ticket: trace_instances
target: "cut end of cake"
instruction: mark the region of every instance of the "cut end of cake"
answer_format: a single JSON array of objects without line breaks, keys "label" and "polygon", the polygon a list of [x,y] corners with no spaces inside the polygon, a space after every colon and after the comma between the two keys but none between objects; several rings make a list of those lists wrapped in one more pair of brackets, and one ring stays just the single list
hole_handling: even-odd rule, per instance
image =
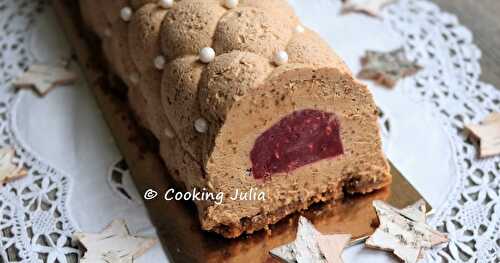
[{"label": "cut end of cake", "polygon": [[[209,148],[206,165],[207,177],[213,187],[213,192],[222,192],[227,196],[224,203],[208,207],[202,219],[203,227],[229,237],[235,237],[244,232],[250,233],[280,220],[293,212],[306,209],[313,203],[341,198],[346,193],[367,193],[388,185],[391,181],[388,164],[383,156],[377,121],[377,111],[367,87],[355,80],[346,73],[330,68],[315,69],[307,67],[300,67],[274,76],[250,91],[242,99],[235,101],[228,111],[223,122],[210,126],[211,132],[218,134],[213,142],[205,142]],[[245,193],[252,190],[265,193],[266,200],[231,200],[235,192]]]}]

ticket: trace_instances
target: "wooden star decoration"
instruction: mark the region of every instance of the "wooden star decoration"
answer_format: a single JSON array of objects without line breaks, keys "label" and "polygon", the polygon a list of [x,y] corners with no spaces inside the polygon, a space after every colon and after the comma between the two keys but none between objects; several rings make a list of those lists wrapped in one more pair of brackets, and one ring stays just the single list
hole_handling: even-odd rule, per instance
[{"label": "wooden star decoration", "polygon": [[351,235],[347,234],[329,235],[324,235],[315,229],[314,225],[304,217],[300,217],[298,227],[296,240],[293,242],[276,248],[270,251],[271,255],[280,259],[285,262],[308,263],[342,263],[341,254],[343,250],[347,245],[351,239]]},{"label": "wooden star decoration", "polygon": [[424,249],[428,249],[436,245],[447,242],[448,239],[446,235],[435,230],[426,224],[426,211],[425,202],[421,200],[414,204],[404,209],[398,209],[393,207],[382,201],[377,200],[372,203],[375,208],[380,222],[379,226],[371,237],[364,243],[369,247],[391,251],[398,257],[407,263],[414,263],[423,257]]},{"label": "wooden star decoration", "polygon": [[375,17],[379,17],[381,11],[383,7],[396,1],[397,0],[342,0],[342,4],[341,13],[342,14],[353,12],[363,13]]},{"label": "wooden star decoration", "polygon": [[75,73],[64,68],[46,65],[38,64],[32,64],[26,72],[15,79],[13,83],[16,88],[31,88],[35,90],[40,96],[44,96],[53,88],[59,85],[64,85],[69,84],[75,81],[77,77]]},{"label": "wooden star decoration", "polygon": [[408,60],[406,56],[403,48],[399,48],[389,52],[367,51],[361,60],[362,69],[358,74],[358,78],[373,80],[378,83],[389,88],[394,87],[398,80],[402,79],[402,78],[416,74],[422,68],[414,62]]},{"label": "wooden star decoration", "polygon": [[13,162],[15,155],[15,150],[9,146],[5,148],[0,148],[0,185],[6,182],[23,177],[27,175],[27,170],[22,166],[18,165]]},{"label": "wooden star decoration", "polygon": [[132,236],[123,220],[115,220],[100,233],[76,233],[74,237],[83,245],[86,251],[80,262],[85,263],[132,263],[135,259],[143,254],[153,246],[156,244],[157,240],[153,238],[147,238]]},{"label": "wooden star decoration", "polygon": [[487,157],[495,155],[500,154],[500,113],[492,113],[482,120],[480,124],[469,124],[465,126],[466,131],[468,131],[474,138],[479,140],[480,153],[479,154],[480,157]]}]

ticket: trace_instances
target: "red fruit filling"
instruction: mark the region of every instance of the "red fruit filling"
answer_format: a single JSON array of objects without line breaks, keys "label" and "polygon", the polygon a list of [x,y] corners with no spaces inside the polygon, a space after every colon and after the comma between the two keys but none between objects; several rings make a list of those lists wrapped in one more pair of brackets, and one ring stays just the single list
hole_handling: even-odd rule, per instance
[{"label": "red fruit filling", "polygon": [[340,125],[335,114],[311,109],[304,110],[296,111],[286,116],[258,137],[250,154],[252,165],[252,174],[255,179],[260,179],[268,177],[276,173],[288,172],[305,165],[327,158],[331,158],[344,153],[340,135]]}]

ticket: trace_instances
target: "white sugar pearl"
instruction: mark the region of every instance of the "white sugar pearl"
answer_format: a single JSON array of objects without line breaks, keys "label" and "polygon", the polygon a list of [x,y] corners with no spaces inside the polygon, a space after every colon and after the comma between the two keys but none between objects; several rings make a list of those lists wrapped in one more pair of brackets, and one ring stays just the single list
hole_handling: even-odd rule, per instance
[{"label": "white sugar pearl", "polygon": [[120,15],[123,20],[126,21],[130,21],[131,18],[133,13],[132,9],[129,7],[123,7],[120,11]]},{"label": "white sugar pearl", "polygon": [[226,8],[231,9],[236,8],[238,6],[239,2],[239,0],[225,0],[224,5]]},{"label": "white sugar pearl", "polygon": [[274,56],[274,63],[279,66],[287,63],[288,61],[288,56],[287,52],[286,52],[282,50],[277,52],[276,52]]},{"label": "white sugar pearl", "polygon": [[169,8],[173,7],[174,3],[174,0],[159,0],[158,3],[161,7],[166,9]]},{"label": "white sugar pearl", "polygon": [[202,118],[198,118],[194,123],[195,130],[200,133],[206,133],[208,129],[208,124],[206,120]]},{"label": "white sugar pearl", "polygon": [[297,25],[294,30],[296,33],[303,33],[305,30],[303,26],[301,25]]},{"label": "white sugar pearl", "polygon": [[199,57],[200,61],[204,63],[208,63],[212,62],[215,58],[215,51],[210,47],[205,47],[201,49],[199,53]]},{"label": "white sugar pearl", "polygon": [[157,69],[162,70],[164,68],[165,62],[165,58],[161,55],[157,56],[154,60],[154,64]]}]

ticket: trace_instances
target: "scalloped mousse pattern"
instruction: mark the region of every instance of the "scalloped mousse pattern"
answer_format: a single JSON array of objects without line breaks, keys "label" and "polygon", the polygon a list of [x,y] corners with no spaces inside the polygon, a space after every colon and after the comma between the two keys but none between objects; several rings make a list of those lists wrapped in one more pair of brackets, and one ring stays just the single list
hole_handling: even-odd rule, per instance
[{"label": "scalloped mousse pattern", "polygon": [[336,116],[332,113],[310,109],[306,109],[293,112],[283,118],[258,137],[251,151],[252,172],[254,179],[261,179],[266,178],[278,173],[287,173],[302,166],[316,162],[323,159],[330,158],[343,154],[343,148],[340,136],[340,125]]}]

